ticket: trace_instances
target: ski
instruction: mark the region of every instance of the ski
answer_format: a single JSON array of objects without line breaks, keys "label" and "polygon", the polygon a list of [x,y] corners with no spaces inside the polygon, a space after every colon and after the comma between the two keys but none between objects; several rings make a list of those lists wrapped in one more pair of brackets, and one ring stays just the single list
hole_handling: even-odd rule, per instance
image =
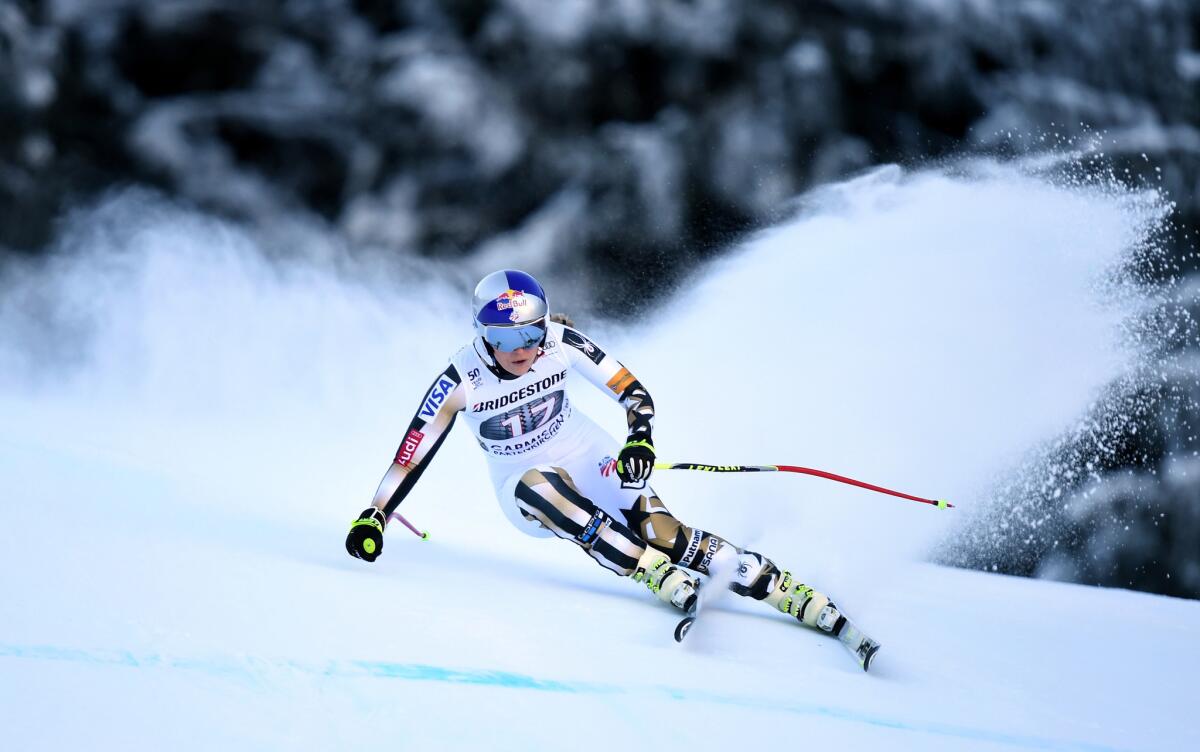
[{"label": "ski", "polygon": [[704,586],[701,586],[699,590],[692,595],[686,605],[686,616],[679,620],[674,631],[674,637],[676,642],[682,642],[694,623],[698,614],[701,600],[703,596]]},{"label": "ski", "polygon": [[[828,626],[822,625],[816,630],[835,637],[865,672],[869,671],[872,662],[881,645],[832,606],[830,618],[836,618],[836,623]],[[674,629],[674,638],[677,643],[682,643],[692,629],[702,607],[710,605],[710,601],[727,592],[731,578],[727,576],[710,577],[703,583],[687,604],[686,615],[678,620]]]},{"label": "ski", "polygon": [[837,635],[838,640],[858,663],[864,671],[868,671],[875,655],[881,647],[880,643],[868,636],[847,619]]},{"label": "ski", "polygon": [[729,567],[724,570],[713,569],[706,575],[701,575],[701,584],[696,594],[686,608],[686,615],[677,622],[674,632],[675,642],[682,642],[692,628],[702,607],[706,608],[724,597],[729,591],[730,584],[733,580],[736,573],[735,568]]},{"label": "ski", "polygon": [[693,613],[686,616],[678,622],[674,630],[674,638],[676,642],[682,642],[694,623],[696,618],[695,614]]}]

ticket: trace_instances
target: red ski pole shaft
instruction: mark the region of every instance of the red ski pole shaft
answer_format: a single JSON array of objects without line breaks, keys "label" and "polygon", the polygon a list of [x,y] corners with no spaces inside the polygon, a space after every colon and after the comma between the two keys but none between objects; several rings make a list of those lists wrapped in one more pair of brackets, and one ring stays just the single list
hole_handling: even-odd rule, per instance
[{"label": "red ski pole shaft", "polygon": [[777,466],[780,471],[806,474],[824,478],[874,491],[880,493],[931,505],[941,508],[954,508],[954,505],[946,501],[925,498],[871,484],[851,478],[815,469],[793,466]]},{"label": "red ski pole shaft", "polygon": [[784,465],[715,465],[692,463],[678,463],[656,462],[655,469],[680,469],[713,472],[789,472],[810,475],[851,485],[884,494],[931,505],[942,509],[955,507],[950,502],[921,497],[901,492],[821,470],[796,466]]}]

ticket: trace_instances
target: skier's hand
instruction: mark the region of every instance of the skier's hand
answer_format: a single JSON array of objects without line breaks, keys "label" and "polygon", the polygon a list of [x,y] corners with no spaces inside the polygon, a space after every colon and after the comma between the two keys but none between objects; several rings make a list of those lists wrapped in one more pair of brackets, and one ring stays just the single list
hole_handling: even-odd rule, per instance
[{"label": "skier's hand", "polygon": [[644,481],[649,478],[654,466],[655,454],[652,443],[648,437],[644,439],[631,439],[624,446],[618,456],[617,467],[617,472],[621,481],[627,483],[634,483]]},{"label": "skier's hand", "polygon": [[381,552],[383,544],[383,534],[386,524],[386,516],[383,511],[373,506],[363,511],[357,520],[353,522],[346,540],[346,548],[349,554],[369,562],[373,562]]}]

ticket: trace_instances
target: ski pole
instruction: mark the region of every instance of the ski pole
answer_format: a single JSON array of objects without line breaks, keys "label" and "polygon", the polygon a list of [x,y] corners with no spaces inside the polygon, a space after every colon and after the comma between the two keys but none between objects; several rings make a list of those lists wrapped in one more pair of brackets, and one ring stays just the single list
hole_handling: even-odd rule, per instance
[{"label": "ski pole", "polygon": [[788,465],[710,465],[706,464],[655,462],[655,469],[667,470],[671,469],[694,470],[713,472],[790,472],[811,475],[922,503],[932,505],[940,509],[956,507],[945,500],[928,499],[900,492],[820,470]]},{"label": "ski pole", "polygon": [[428,532],[422,532],[412,525],[410,522],[397,512],[393,512],[388,516],[399,521],[412,532],[423,540],[429,540],[429,536]]}]

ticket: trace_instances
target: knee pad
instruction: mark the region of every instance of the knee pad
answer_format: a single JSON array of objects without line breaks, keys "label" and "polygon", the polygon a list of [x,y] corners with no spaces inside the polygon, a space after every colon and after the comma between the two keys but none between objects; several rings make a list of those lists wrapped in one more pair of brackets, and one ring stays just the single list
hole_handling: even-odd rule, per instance
[{"label": "knee pad", "polygon": [[612,518],[602,509],[596,508],[588,521],[584,526],[583,530],[575,536],[575,540],[582,546],[589,549],[599,537],[604,530],[612,523]]}]

